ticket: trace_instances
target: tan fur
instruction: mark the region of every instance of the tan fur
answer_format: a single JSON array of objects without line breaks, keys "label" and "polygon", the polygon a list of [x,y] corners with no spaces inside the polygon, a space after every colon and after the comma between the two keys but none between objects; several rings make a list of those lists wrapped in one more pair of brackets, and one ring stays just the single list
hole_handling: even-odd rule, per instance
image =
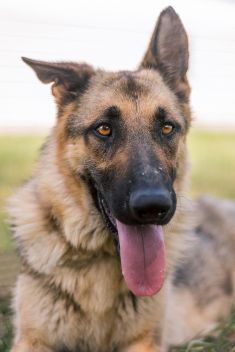
[{"label": "tan fur", "polygon": [[160,350],[153,342],[151,338],[145,338],[144,340],[140,341],[137,342],[133,344],[126,349],[125,349],[121,352],[137,352],[141,351],[142,352],[160,352]]}]

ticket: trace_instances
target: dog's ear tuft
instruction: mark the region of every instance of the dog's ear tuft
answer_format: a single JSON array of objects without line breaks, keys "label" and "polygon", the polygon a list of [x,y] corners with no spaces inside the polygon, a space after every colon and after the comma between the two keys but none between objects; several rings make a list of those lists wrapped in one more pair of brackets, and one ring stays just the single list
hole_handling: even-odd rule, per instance
[{"label": "dog's ear tuft", "polygon": [[188,67],[189,52],[188,51],[188,40],[186,32],[178,15],[172,7],[168,7],[161,12],[151,39],[149,46],[140,66],[140,68],[150,68],[158,70],[162,75],[165,80],[173,89],[177,89],[177,85],[181,83],[185,78]]},{"label": "dog's ear tuft", "polygon": [[28,58],[22,57],[22,60],[27,64],[33,69],[40,80],[44,83],[53,83],[52,88],[52,93],[55,97],[57,104],[61,106],[74,100],[87,89],[89,81],[91,77],[94,73],[94,69],[89,65],[85,64],[81,64],[70,62],[59,62],[55,63],[33,60]]}]

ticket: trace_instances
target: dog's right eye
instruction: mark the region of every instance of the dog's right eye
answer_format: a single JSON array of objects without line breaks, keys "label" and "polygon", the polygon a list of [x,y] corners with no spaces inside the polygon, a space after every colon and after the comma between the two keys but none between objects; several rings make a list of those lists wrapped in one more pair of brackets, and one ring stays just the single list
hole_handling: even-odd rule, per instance
[{"label": "dog's right eye", "polygon": [[171,124],[165,124],[162,128],[161,130],[163,135],[167,136],[168,135],[169,135],[173,132],[174,128],[175,127]]},{"label": "dog's right eye", "polygon": [[112,131],[111,127],[107,124],[102,124],[98,126],[98,128],[97,126],[95,130],[97,134],[103,137],[110,137],[112,135]]}]

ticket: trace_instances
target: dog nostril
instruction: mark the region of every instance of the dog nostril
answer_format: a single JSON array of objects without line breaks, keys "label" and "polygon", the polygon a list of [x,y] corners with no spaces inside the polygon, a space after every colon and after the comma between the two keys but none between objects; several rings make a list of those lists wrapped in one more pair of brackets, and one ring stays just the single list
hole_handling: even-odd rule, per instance
[{"label": "dog nostril", "polygon": [[158,212],[157,216],[160,218],[162,218],[166,215],[167,211],[160,211],[162,212]]}]

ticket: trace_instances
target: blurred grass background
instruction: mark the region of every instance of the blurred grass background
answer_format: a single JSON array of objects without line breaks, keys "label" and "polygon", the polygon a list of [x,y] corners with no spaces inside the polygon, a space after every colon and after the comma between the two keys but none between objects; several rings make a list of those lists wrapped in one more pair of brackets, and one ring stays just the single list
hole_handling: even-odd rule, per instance
[{"label": "blurred grass background", "polygon": [[5,220],[5,213],[4,209],[7,199],[14,191],[14,190],[30,177],[34,164],[38,156],[39,149],[45,138],[44,136],[38,135],[34,136],[14,135],[0,135],[0,251],[10,251],[12,248],[12,243]]},{"label": "blurred grass background", "polygon": [[[0,135],[0,298],[9,291],[9,288],[14,280],[18,267],[18,263],[14,255],[14,247],[6,222],[6,218],[4,208],[7,199],[14,191],[19,186],[30,176],[37,158],[40,147],[45,139],[44,135]],[[210,193],[220,197],[235,199],[235,131],[231,132],[225,132],[198,130],[193,130],[188,138],[190,155],[191,156],[190,193],[194,198],[203,193]],[[223,328],[220,333],[224,340],[230,348],[222,350],[219,344],[222,340],[209,339],[193,343],[189,346],[176,351],[203,351],[214,352],[235,351],[226,336]],[[2,327],[0,326],[0,351],[8,352],[11,336],[11,332],[9,320],[9,306],[7,301],[0,300],[0,321],[6,322]],[[229,335],[234,334],[235,330],[235,314],[233,311],[231,316],[226,324],[230,326]]]}]

